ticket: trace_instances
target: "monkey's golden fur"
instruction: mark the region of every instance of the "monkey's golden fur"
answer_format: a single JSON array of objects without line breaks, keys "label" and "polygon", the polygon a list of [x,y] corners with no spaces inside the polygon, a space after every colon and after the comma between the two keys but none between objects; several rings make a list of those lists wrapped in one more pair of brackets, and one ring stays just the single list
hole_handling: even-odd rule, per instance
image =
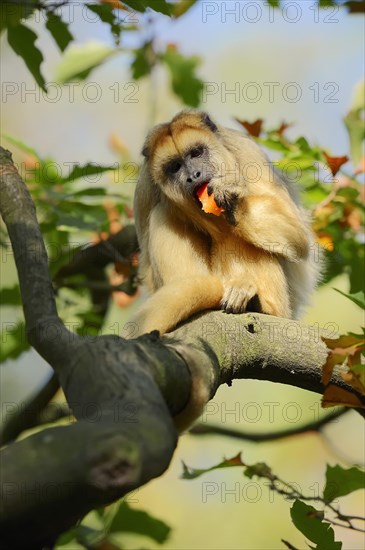
[{"label": "monkey's golden fur", "polygon": [[[228,312],[244,312],[246,308],[277,316],[295,318],[301,306],[306,303],[318,277],[318,262],[314,261],[313,237],[307,216],[300,206],[293,190],[275,169],[255,142],[237,131],[216,125],[206,114],[198,111],[182,111],[171,122],[155,127],[148,136],[144,148],[145,160],[135,194],[135,220],[141,252],[140,263],[140,277],[152,295],[145,303],[136,318],[137,330],[134,336],[156,329],[163,333],[170,331],[180,322],[197,312],[208,309],[223,309]],[[220,217],[203,212],[195,196],[196,189],[207,181],[217,203],[226,210]]]}]

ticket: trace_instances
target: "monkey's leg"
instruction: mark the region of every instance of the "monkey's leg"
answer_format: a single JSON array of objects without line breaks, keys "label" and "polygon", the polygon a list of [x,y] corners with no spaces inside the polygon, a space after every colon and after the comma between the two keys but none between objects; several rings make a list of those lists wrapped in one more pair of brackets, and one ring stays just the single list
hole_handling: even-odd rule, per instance
[{"label": "monkey's leg", "polygon": [[223,286],[220,280],[213,276],[208,275],[176,280],[162,287],[144,303],[134,319],[131,321],[133,324],[128,323],[129,338],[133,338],[156,329],[162,334],[171,330],[180,322],[188,318],[195,313],[208,309],[214,309],[218,308],[223,294]]},{"label": "monkey's leg", "polygon": [[287,281],[283,270],[277,258],[273,257],[267,257],[266,262],[262,262],[256,274],[257,278],[258,297],[259,297],[262,312],[270,315],[287,318],[292,318],[292,312],[290,304],[290,299]]},{"label": "monkey's leg", "polygon": [[169,213],[162,205],[158,205],[152,212],[149,220],[148,253],[150,261],[151,278],[154,283],[152,290],[157,290],[144,304],[134,320],[135,330],[129,337],[134,337],[153,330],[158,330],[162,333],[172,330],[178,323],[186,319],[196,312],[207,309],[218,308],[223,294],[222,282],[210,273],[210,245],[207,236],[199,233],[191,226],[181,223],[173,213]]}]

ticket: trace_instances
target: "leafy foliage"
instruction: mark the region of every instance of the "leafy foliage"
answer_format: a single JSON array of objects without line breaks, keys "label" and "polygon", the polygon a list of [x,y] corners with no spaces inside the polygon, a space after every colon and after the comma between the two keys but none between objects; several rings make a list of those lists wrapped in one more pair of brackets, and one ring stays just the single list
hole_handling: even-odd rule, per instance
[{"label": "leafy foliage", "polygon": [[148,41],[140,48],[136,50],[134,60],[131,65],[132,77],[137,80],[150,74],[157,60],[156,55],[153,49],[153,45],[152,41]]},{"label": "leafy foliage", "polygon": [[71,34],[66,23],[62,20],[60,16],[50,11],[47,15],[46,27],[51,34],[59,48],[63,52],[67,47],[73,39],[73,35]]},{"label": "leafy foliage", "polygon": [[25,322],[7,324],[3,322],[1,334],[1,340],[2,344],[0,348],[0,363],[10,359],[16,359],[24,352],[28,350],[30,346],[26,337],[25,326]]},{"label": "leafy foliage", "polygon": [[[363,13],[365,12],[365,4],[364,0],[318,0],[318,8],[324,8],[337,7],[346,8],[350,14]],[[271,6],[276,8],[280,7],[283,0],[268,0],[268,2]]]},{"label": "leafy foliage", "polygon": [[333,289],[335,290],[352,301],[354,303],[363,309],[365,309],[365,296],[364,291],[360,291],[356,293],[352,294],[348,294],[343,292],[338,289]]},{"label": "leafy foliage", "polygon": [[181,98],[184,103],[193,107],[196,107],[200,104],[201,96],[204,86],[203,82],[195,76],[195,70],[200,63],[199,58],[195,56],[188,58],[183,56],[179,53],[174,45],[170,45],[161,57],[168,67],[170,71],[171,75],[172,88],[176,95]]},{"label": "leafy foliage", "polygon": [[172,5],[164,0],[129,0],[125,3],[129,6],[134,10],[144,13],[148,8],[150,8],[165,15],[171,15]]},{"label": "leafy foliage", "polygon": [[[270,489],[290,500],[294,501],[290,512],[292,521],[299,531],[316,546],[309,546],[314,550],[341,550],[343,544],[335,539],[334,532],[331,523],[337,523],[338,518],[344,522],[343,526],[352,529],[353,525],[351,521],[352,517],[341,513],[339,509],[333,506],[332,502],[339,497],[347,495],[360,489],[365,490],[365,472],[356,467],[345,469],[338,465],[333,467],[327,465],[326,482],[323,495],[313,496],[304,495],[297,487],[283,480],[273,473],[271,468],[264,463],[259,463],[248,465],[241,458],[241,453],[216,465],[203,469],[195,469],[183,464],[183,479],[194,479],[217,469],[236,467],[241,467],[245,476],[251,478],[256,477],[263,480],[268,480]],[[319,501],[323,506],[324,510],[318,510],[302,501]],[[330,519],[324,515],[328,512],[333,514],[336,518]],[[283,540],[288,548],[294,548],[291,544]]]},{"label": "leafy foliage", "polygon": [[92,41],[81,45],[73,45],[69,47],[57,69],[56,78],[60,83],[65,83],[74,80],[83,80],[96,68],[112,56],[116,54],[116,50],[100,42]]},{"label": "leafy foliage", "polygon": [[[56,13],[55,6],[31,1],[25,6],[13,7],[6,4],[2,12],[3,18],[2,23],[8,32],[8,43],[17,55],[21,56],[39,86],[47,93],[46,82],[40,68],[44,56],[36,46],[37,34],[22,23],[22,19],[28,17],[37,9],[45,12],[45,25],[58,47],[64,54],[56,70],[56,80],[61,83],[86,79],[92,71],[104,63],[112,56],[123,53],[123,49],[119,47],[121,35],[128,31],[139,31],[149,24],[151,10],[167,16],[180,17],[195,4],[195,0],[170,3],[165,0],[131,0],[125,3],[118,0],[91,2],[85,4],[86,8],[103,23],[109,26],[115,42],[115,47],[91,40],[78,44],[73,44],[74,37],[70,32],[64,13]],[[153,38],[135,50],[135,58],[131,66],[132,77],[137,80],[148,75],[158,65],[165,66],[171,75],[171,86],[173,91],[185,104],[195,107],[199,105],[203,83],[195,73],[200,60],[195,57],[184,57],[175,47],[167,46],[164,53],[157,51]],[[136,11],[140,14],[136,19],[132,14]],[[126,16],[121,16],[120,12],[126,12]]]},{"label": "leafy foliage", "polygon": [[[347,334],[335,339],[322,338],[326,344],[329,350],[326,362],[323,367],[322,378],[323,384],[325,388],[322,401],[322,406],[327,407],[335,406],[339,404],[351,407],[364,407],[359,398],[354,394],[343,388],[336,387],[331,381],[332,374],[336,365],[346,366],[347,370],[339,372],[342,379],[355,389],[360,395],[365,395],[365,365],[361,362],[361,357],[365,352],[365,334]],[[352,294],[346,294],[335,289],[364,310],[365,308],[364,292],[362,291]]]},{"label": "leafy foliage", "polygon": [[16,24],[18,25],[8,27],[8,40],[9,44],[18,56],[22,57],[29,70],[34,77],[38,85],[45,91],[46,89],[45,84],[45,80],[40,71],[40,66],[43,60],[43,56],[39,49],[35,45],[38,35],[26,26],[20,23]]},{"label": "leafy foliage", "polygon": [[[125,533],[132,533],[146,537],[160,544],[162,544],[167,541],[171,530],[167,524],[160,520],[143,511],[134,509],[124,500],[112,504],[107,508],[90,513],[81,524],[65,533],[59,538],[56,544],[56,548],[62,548],[65,544],[76,543],[87,549],[90,548],[118,548],[114,545],[113,540],[116,536],[120,537]],[[91,522],[94,527],[89,527]]]},{"label": "leafy foliage", "polygon": [[[92,334],[100,330],[104,314],[111,295],[110,284],[102,268],[89,268],[87,273],[80,273],[57,282],[58,274],[62,266],[69,264],[71,260],[88,242],[100,239],[97,235],[110,231],[110,218],[104,202],[110,174],[114,174],[119,181],[123,181],[126,176],[123,166],[119,167],[117,162],[112,166],[104,166],[93,163],[82,165],[63,166],[50,158],[43,158],[32,148],[20,141],[7,136],[7,140],[25,153],[25,164],[27,171],[26,182],[32,193],[49,256],[50,270],[58,287],[58,306],[66,323],[70,321],[77,332],[84,334]],[[16,358],[30,347],[26,338],[24,322],[3,324],[0,362]],[[0,303],[4,306],[21,306],[19,285],[3,289],[0,293]],[[117,197],[116,216],[126,219],[123,194],[118,193]],[[90,283],[101,289],[98,293],[87,291]],[[121,160],[128,161],[128,154],[125,149]],[[105,303],[101,308],[100,298],[103,294]],[[113,197],[112,193],[108,193],[109,203]],[[104,294],[100,293],[104,287]]]},{"label": "leafy foliage", "polygon": [[361,161],[363,153],[362,143],[365,138],[365,128],[363,120],[365,110],[364,109],[365,82],[361,82],[356,89],[352,105],[350,110],[344,120],[349,134],[351,155],[355,165],[359,164]]},{"label": "leafy foliage", "polygon": [[108,24],[112,33],[114,35],[117,45],[119,42],[119,37],[123,27],[121,22],[118,17],[114,12],[113,6],[108,4],[96,4],[89,3],[85,5],[91,12],[95,13],[99,17],[102,22]]},{"label": "leafy foliage", "polygon": [[365,472],[356,467],[345,469],[337,465],[333,467],[327,465],[326,478],[326,483],[323,494],[323,497],[326,503],[330,503],[339,497],[347,495],[359,489],[365,489]]},{"label": "leafy foliage", "polygon": [[293,523],[307,538],[316,544],[315,550],[341,550],[342,546],[342,542],[336,542],[333,529],[328,522],[323,521],[323,512],[318,511],[312,506],[306,504],[299,500],[296,500],[293,505],[290,512]]}]

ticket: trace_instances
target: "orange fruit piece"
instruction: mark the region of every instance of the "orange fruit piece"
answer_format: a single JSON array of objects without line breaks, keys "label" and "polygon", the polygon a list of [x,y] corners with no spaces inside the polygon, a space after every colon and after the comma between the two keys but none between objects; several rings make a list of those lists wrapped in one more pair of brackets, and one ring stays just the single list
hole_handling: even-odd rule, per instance
[{"label": "orange fruit piece", "polygon": [[208,196],[208,183],[204,183],[197,191],[197,196],[202,206],[202,210],[207,213],[210,213],[216,216],[220,216],[224,209],[216,204],[214,197],[214,193]]}]

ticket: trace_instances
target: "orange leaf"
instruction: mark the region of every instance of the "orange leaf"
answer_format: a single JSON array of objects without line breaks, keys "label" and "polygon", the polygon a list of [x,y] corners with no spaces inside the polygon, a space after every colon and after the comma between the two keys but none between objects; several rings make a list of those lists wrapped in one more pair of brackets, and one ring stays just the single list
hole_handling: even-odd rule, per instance
[{"label": "orange leaf", "polygon": [[356,390],[363,395],[365,395],[365,387],[360,379],[360,375],[358,375],[352,370],[349,371],[341,374],[342,379],[348,384],[350,385]]},{"label": "orange leaf", "polygon": [[167,50],[173,52],[177,52],[177,47],[176,43],[168,43],[167,46]]},{"label": "orange leaf", "polygon": [[282,122],[280,126],[276,131],[277,134],[281,136],[285,131],[287,129],[293,125],[290,123],[288,123]]},{"label": "orange leaf", "polygon": [[337,348],[349,348],[362,346],[365,345],[365,339],[357,337],[359,336],[348,334],[350,335],[342,335],[336,339],[331,339],[322,337],[322,339],[328,348],[334,350]]},{"label": "orange leaf", "polygon": [[323,365],[322,370],[322,382],[324,386],[327,386],[331,379],[334,367],[341,364],[345,361],[346,357],[347,356],[334,354],[332,351],[330,351],[327,358],[326,363]]},{"label": "orange leaf", "polygon": [[240,451],[237,455],[229,459],[226,459],[224,460],[225,464],[228,464],[232,466],[239,465],[245,466],[244,461],[243,463],[241,457],[241,453]]},{"label": "orange leaf", "polygon": [[255,137],[259,137],[259,136],[261,132],[263,121],[262,119],[258,119],[252,123],[249,122],[245,120],[243,120],[236,118],[236,121],[244,127],[251,136]]},{"label": "orange leaf", "polygon": [[358,366],[362,366],[365,370],[365,365],[361,365],[361,353],[364,349],[364,346],[361,346],[357,348],[354,354],[348,358],[348,364],[350,368],[351,368]]},{"label": "orange leaf", "polygon": [[347,207],[345,207],[344,212],[346,222],[347,226],[354,230],[355,232],[359,232],[362,226],[362,214],[359,208],[350,205]]},{"label": "orange leaf", "polygon": [[335,176],[341,167],[341,166],[347,162],[348,162],[349,158],[348,156],[334,157],[329,156],[326,152],[323,151],[323,154],[326,159],[327,164],[329,167],[333,176]]},{"label": "orange leaf", "polygon": [[336,339],[330,339],[323,337],[322,338],[329,350],[326,362],[322,368],[322,381],[325,386],[329,383],[335,366],[343,364],[347,359],[350,364],[350,357],[356,358],[356,363],[360,362],[359,352],[364,348],[365,340],[353,335],[343,335]]},{"label": "orange leaf", "polygon": [[109,5],[114,9],[126,10],[126,8],[120,0],[100,0],[100,3],[108,4]]},{"label": "orange leaf", "polygon": [[365,408],[365,406],[360,400],[357,396],[346,390],[338,387],[332,384],[330,384],[325,390],[323,395],[322,402],[322,407],[327,408],[340,405],[341,406]]},{"label": "orange leaf", "polygon": [[316,240],[321,246],[321,247],[330,252],[334,251],[334,244],[332,236],[328,234],[321,232],[316,236]]},{"label": "orange leaf", "polygon": [[224,209],[216,204],[214,197],[214,194],[208,195],[208,183],[205,183],[198,189],[197,194],[199,200],[202,205],[202,210],[207,213],[210,213],[216,216],[220,216]]},{"label": "orange leaf", "polygon": [[112,132],[109,137],[109,144],[112,149],[118,154],[124,157],[128,157],[129,155],[129,150],[121,139],[116,132]]}]

